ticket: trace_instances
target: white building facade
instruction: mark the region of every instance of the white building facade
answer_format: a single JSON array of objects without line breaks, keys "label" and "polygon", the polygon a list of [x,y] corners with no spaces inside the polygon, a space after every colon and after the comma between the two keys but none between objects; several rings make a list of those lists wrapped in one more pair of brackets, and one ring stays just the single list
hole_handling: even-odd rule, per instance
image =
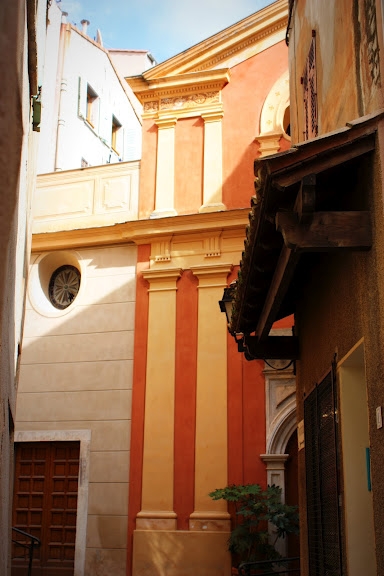
[{"label": "white building facade", "polygon": [[49,19],[47,41],[47,56],[45,62],[45,75],[48,79],[42,97],[41,148],[38,160],[38,173],[45,173],[140,159],[141,153],[141,108],[136,98],[124,79],[119,74],[107,50],[102,45],[101,34],[96,42],[86,34],[87,21],[83,21],[83,31],[66,22],[66,14],[59,9],[58,5],[54,2],[49,9]]}]

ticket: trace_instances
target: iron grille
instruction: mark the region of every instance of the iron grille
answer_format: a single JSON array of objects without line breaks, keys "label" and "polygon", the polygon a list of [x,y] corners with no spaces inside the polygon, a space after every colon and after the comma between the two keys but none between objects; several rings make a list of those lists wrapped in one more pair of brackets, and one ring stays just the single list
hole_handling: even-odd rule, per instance
[{"label": "iron grille", "polygon": [[313,29],[312,34],[313,35],[308,55],[306,61],[303,74],[302,81],[304,93],[304,126],[305,124],[304,138],[308,139],[316,137],[318,134],[318,117],[317,94],[316,67],[316,59],[315,32]]},{"label": "iron grille", "polygon": [[339,502],[339,483],[337,417],[337,407],[333,373],[332,369],[306,399],[304,403],[305,443],[307,495],[307,512],[309,556],[309,576],[340,576],[342,572],[341,532]]}]

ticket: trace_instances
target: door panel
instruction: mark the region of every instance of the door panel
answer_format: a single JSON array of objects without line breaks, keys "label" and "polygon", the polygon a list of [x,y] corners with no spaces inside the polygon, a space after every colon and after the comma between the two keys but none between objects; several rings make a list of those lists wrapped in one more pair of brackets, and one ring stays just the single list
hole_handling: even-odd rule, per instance
[{"label": "door panel", "polygon": [[[76,529],[76,520],[80,442],[40,442],[38,443],[20,443],[15,445],[15,477],[13,515],[13,526],[38,537],[42,543],[40,548],[34,553],[33,575],[46,576],[73,576]],[[15,544],[13,548],[12,576],[25,576],[28,552]],[[19,535],[18,540],[23,540]]]},{"label": "door panel", "polygon": [[334,370],[331,370],[304,401],[305,454],[306,472],[307,518],[309,556],[309,576],[340,576],[342,572],[342,552],[341,529],[339,502],[339,441],[337,427],[337,407],[334,377]]}]

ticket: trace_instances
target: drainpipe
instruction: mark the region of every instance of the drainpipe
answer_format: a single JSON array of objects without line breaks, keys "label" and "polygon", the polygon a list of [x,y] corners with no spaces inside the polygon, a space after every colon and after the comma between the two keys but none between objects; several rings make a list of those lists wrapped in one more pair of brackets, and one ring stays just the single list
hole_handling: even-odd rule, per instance
[{"label": "drainpipe", "polygon": [[69,25],[66,20],[67,13],[63,12],[62,17],[60,35],[59,55],[58,78],[60,86],[58,109],[58,116],[56,141],[55,164],[54,171],[62,171],[62,163],[63,157],[62,150],[64,146],[63,140],[65,131],[65,104],[67,89],[67,80],[64,73],[65,71],[65,58],[70,39],[70,34],[71,30]]}]

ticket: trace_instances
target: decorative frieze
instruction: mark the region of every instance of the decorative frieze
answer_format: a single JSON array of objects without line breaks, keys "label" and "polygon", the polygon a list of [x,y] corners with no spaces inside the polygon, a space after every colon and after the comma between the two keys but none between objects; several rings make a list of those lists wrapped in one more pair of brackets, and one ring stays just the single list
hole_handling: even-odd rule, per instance
[{"label": "decorative frieze", "polygon": [[216,103],[220,101],[220,94],[217,90],[213,92],[202,92],[194,94],[189,94],[173,97],[160,99],[160,110],[172,110],[184,108],[191,108],[199,106],[210,103]]}]

